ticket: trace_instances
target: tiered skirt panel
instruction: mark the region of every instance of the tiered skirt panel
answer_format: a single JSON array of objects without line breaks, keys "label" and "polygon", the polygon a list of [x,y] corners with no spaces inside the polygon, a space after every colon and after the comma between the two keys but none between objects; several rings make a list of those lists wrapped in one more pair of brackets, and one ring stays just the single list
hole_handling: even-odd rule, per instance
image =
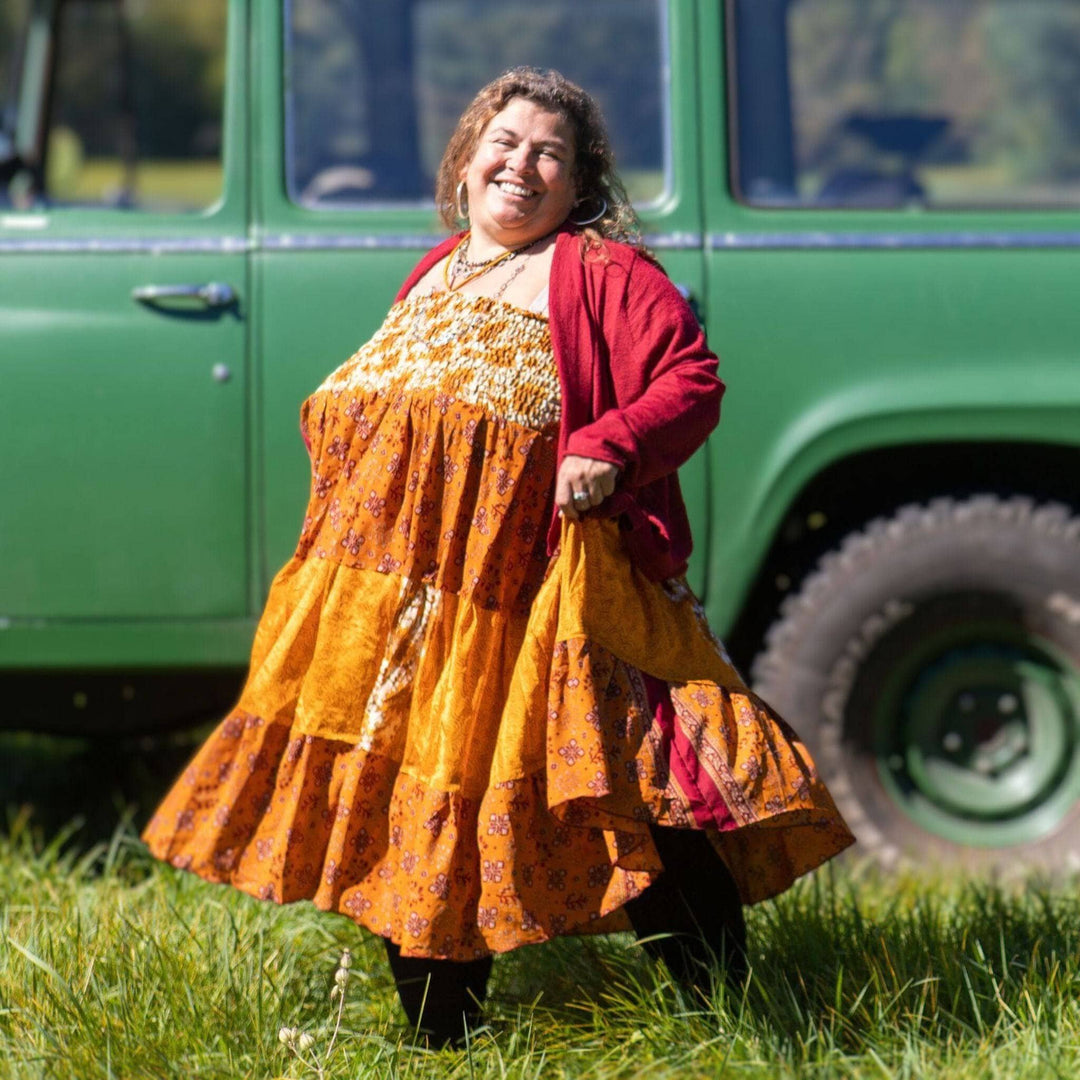
[{"label": "tiered skirt panel", "polygon": [[380,331],[304,404],[303,426],[312,461],[312,492],[297,553],[275,578],[255,637],[248,679],[238,705],[203,746],[148,825],[145,837],[154,854],[204,877],[280,903],[308,899],[398,942],[405,954],[466,959],[564,935],[624,928],[622,906],[663,872],[649,824],[703,829],[732,870],[747,903],[773,895],[852,841],[799,739],[739,680],[684,582],[653,583],[630,567],[615,520],[565,524],[560,553],[549,561],[543,544],[552,509],[559,389],[544,318],[485,298],[437,293],[396,304]]}]

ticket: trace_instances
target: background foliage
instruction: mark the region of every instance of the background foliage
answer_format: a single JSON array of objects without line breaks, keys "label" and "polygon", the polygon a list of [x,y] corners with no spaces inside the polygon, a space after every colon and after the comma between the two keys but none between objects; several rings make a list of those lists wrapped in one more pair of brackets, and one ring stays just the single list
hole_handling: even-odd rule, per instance
[{"label": "background foliage", "polygon": [[826,173],[854,160],[887,166],[887,152],[875,154],[865,145],[854,146],[844,123],[852,114],[924,116],[947,120],[946,131],[916,158],[928,167],[924,180],[934,195],[935,165],[942,174],[945,195],[950,195],[948,167],[964,169],[964,194],[976,196],[982,186],[1001,196],[1039,198],[1080,180],[1080,5],[1071,0],[793,0],[790,21],[795,136],[800,169],[812,175]]}]

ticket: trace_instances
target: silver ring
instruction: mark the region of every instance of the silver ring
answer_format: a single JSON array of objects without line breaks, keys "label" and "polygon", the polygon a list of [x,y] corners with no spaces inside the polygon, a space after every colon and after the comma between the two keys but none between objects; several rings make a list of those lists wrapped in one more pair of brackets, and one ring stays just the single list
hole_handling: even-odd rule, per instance
[{"label": "silver ring", "polygon": [[591,502],[591,498],[587,492],[575,492],[572,497],[573,501],[576,503],[587,503]]}]

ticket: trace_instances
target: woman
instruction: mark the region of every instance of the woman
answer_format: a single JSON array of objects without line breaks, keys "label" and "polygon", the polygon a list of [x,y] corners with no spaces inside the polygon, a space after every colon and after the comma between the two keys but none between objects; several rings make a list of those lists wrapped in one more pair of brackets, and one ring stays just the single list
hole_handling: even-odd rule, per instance
[{"label": "woman", "polygon": [[440,167],[436,193],[448,225],[468,226],[420,260],[376,335],[326,380],[304,405],[301,422],[313,465],[313,488],[297,553],[276,577],[255,639],[250,676],[237,708],[204,746],[146,829],[151,851],[174,864],[279,903],[308,898],[382,935],[407,1015],[440,1043],[455,1040],[483,997],[492,954],[559,935],[634,928],[682,983],[707,988],[712,959],[737,983],[745,972],[743,904],[773,895],[852,841],[797,738],[742,684],[682,580],[691,541],[675,470],[703,441],[717,419],[722,386],[697,322],[673,286],[641,247],[596,105],[557,73],[515,68],[483,89],[462,117]]}]

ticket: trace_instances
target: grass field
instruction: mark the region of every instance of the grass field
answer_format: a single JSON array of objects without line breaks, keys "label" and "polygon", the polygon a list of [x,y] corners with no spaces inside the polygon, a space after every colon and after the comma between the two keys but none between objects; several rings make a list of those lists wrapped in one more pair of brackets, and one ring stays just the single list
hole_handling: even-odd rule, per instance
[{"label": "grass field", "polygon": [[[561,941],[499,958],[495,965],[488,1024],[464,1051],[431,1052],[411,1046],[377,942],[338,917],[322,915],[305,903],[279,909],[152,863],[129,828],[87,850],[61,833],[47,842],[16,814],[0,842],[0,1076],[75,1078],[270,1078],[318,1076],[318,1070],[293,1060],[277,1038],[281,1026],[296,1027],[316,1037],[308,1055],[326,1078],[561,1078],[834,1077],[981,1080],[1080,1076],[1080,897],[1067,884],[1000,887],[974,881],[879,880],[857,867],[822,872],[780,899],[751,910],[753,976],[745,996],[704,1002],[683,999],[625,936]],[[340,1034],[332,1054],[325,1053],[335,967],[346,945],[354,955]]]}]

